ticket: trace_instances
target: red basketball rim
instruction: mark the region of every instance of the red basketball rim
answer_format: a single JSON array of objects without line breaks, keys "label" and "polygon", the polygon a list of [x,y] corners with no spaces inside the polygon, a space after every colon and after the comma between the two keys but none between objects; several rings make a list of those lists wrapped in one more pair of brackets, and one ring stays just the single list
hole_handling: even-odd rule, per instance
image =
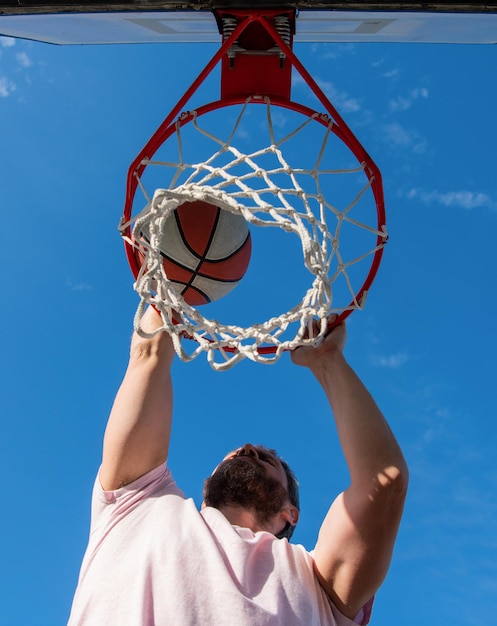
[{"label": "red basketball rim", "polygon": [[[346,144],[359,163],[365,163],[365,174],[370,182],[372,192],[375,200],[377,217],[377,229],[381,233],[385,223],[385,212],[381,173],[376,165],[362,146],[355,138],[347,127],[343,128],[333,123],[332,132]],[[146,168],[146,164],[141,161],[145,159],[151,159],[158,149],[176,130],[177,121],[175,120],[167,126],[162,126],[149,142],[145,148],[129,169],[127,183],[127,191],[123,217],[123,222],[128,223],[131,219],[134,199],[138,185],[138,180]],[[376,276],[381,262],[385,237],[378,235],[377,240],[377,249],[372,256],[372,261],[366,278],[347,308],[341,312],[334,325],[342,323],[352,312],[355,302],[360,302],[364,295],[370,288]],[[195,116],[199,117],[216,110],[226,107],[245,104],[247,98],[232,98],[228,100],[218,100],[201,106],[193,112],[187,112],[179,117],[179,125],[183,126],[193,120]],[[315,116],[314,120],[327,127],[330,121],[327,115],[320,114],[309,107],[289,100],[272,97],[270,104],[288,109],[309,117]],[[140,265],[136,257],[136,251],[131,243],[131,225],[129,224],[123,233],[127,258],[132,272],[136,280],[140,269]],[[257,349],[262,354],[272,354],[276,352],[276,346],[262,346]],[[266,100],[257,95],[249,99],[251,104],[266,104]],[[222,348],[228,352],[236,352],[236,348]],[[354,141],[349,141],[351,134]]]}]

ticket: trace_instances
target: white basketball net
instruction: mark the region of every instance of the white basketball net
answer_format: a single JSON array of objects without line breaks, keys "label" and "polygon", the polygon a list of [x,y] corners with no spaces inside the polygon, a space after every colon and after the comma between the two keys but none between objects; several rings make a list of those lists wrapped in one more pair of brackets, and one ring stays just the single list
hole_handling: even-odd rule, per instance
[{"label": "white basketball net", "polygon": [[[146,208],[132,219],[135,243],[146,257],[134,286],[140,298],[134,322],[135,329],[144,336],[148,336],[141,328],[141,319],[148,304],[153,305],[160,314],[164,325],[155,332],[167,331],[171,335],[177,355],[184,361],[189,361],[206,352],[208,361],[215,370],[226,370],[244,358],[263,363],[275,363],[284,352],[302,345],[316,345],[324,339],[329,313],[363,308],[366,293],[358,302],[349,274],[351,268],[383,246],[387,238],[386,228],[364,223],[353,215],[353,209],[367,192],[371,194],[371,181],[364,175],[364,183],[340,211],[325,198],[322,189],[323,177],[362,173],[366,165],[360,164],[350,168],[330,170],[324,168],[323,157],[327,143],[332,135],[333,122],[324,115],[323,139],[310,169],[292,168],[283,155],[285,144],[311,124],[316,124],[317,113],[281,137],[276,137],[274,115],[269,100],[265,99],[270,142],[266,148],[243,154],[232,142],[250,101],[244,105],[227,140],[223,140],[201,127],[194,112],[192,123],[194,128],[218,148],[203,162],[184,162],[181,121],[176,122],[178,162],[149,160],[143,162],[148,167],[174,168],[168,189],[159,188],[149,195],[141,178],[138,183],[146,199]],[[242,216],[251,224],[258,227],[277,227],[300,236],[304,264],[311,275],[311,284],[301,300],[287,312],[263,322],[244,328],[204,317],[199,310],[189,305],[173,287],[165,272],[159,246],[166,220],[173,210],[186,201],[203,200]],[[340,234],[345,223],[370,233],[373,246],[353,258],[343,258],[340,243]],[[333,303],[333,285],[339,276],[348,287],[347,302]],[[332,232],[328,227],[326,217],[334,216]],[[149,242],[138,234],[144,230],[149,233]],[[293,324],[296,332],[288,339],[288,330]],[[317,321],[319,332],[311,332]],[[383,243],[377,245],[377,236],[382,237]],[[121,224],[120,231],[124,230],[128,224]],[[270,161],[271,167],[262,166]]]}]

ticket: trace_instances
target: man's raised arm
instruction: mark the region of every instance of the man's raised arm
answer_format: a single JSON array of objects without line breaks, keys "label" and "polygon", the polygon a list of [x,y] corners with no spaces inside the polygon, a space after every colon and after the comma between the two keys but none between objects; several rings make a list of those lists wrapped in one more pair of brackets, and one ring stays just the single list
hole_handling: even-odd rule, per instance
[{"label": "man's raised arm", "polygon": [[292,360],[297,364],[309,367],[325,391],[333,412],[341,444],[351,477],[351,484],[333,503],[321,527],[314,555],[316,574],[322,585],[336,605],[346,616],[353,618],[375,593],[385,578],[389,566],[405,500],[408,478],[408,470],[402,453],[385,419],[371,396],[344,358],[343,351],[346,335],[345,326],[341,325],[330,331],[324,342],[316,348],[300,347],[292,353]]},{"label": "man's raised arm", "polygon": [[[99,476],[102,487],[106,490],[113,490],[131,482],[164,462],[167,458],[172,418],[172,389],[170,369],[174,354],[174,350],[169,334],[161,332],[150,339],[144,339],[135,332],[132,339],[129,362],[125,376],[115,399],[105,432],[102,464]],[[160,317],[154,309],[149,308],[142,319],[142,328],[149,332],[160,326]]]}]

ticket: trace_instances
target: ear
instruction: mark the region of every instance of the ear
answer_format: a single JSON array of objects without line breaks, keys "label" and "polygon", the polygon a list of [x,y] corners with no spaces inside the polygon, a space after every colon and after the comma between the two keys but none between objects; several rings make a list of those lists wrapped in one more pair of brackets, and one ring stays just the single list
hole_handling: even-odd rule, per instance
[{"label": "ear", "polygon": [[299,517],[299,512],[297,508],[290,504],[286,504],[282,509],[280,513],[281,518],[286,522],[288,522],[291,526],[295,526],[297,524]]}]

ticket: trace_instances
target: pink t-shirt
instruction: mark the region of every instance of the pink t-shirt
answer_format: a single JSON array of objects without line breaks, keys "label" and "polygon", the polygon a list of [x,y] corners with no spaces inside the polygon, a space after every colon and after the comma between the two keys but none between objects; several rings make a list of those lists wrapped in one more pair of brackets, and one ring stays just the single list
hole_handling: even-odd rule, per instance
[{"label": "pink t-shirt", "polygon": [[199,512],[192,499],[186,499],[165,466],[160,466],[123,488],[110,492],[103,491],[97,478],[93,494],[91,529],[89,543],[83,562],[68,626],[342,626],[365,625],[369,622],[370,605],[353,621],[342,615],[330,601],[314,576],[312,556],[301,546],[277,539],[268,532],[256,532],[231,525],[220,511],[208,507]]}]

